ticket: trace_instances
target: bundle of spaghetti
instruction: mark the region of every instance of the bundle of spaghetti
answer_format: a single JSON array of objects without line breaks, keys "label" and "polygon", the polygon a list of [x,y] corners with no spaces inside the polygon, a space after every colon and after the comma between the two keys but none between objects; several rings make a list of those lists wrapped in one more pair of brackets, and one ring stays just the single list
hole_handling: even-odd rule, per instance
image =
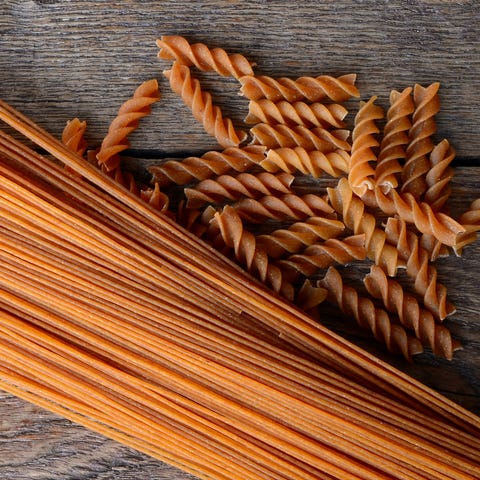
[{"label": "bundle of spaghetti", "polygon": [[330,267],[324,277],[320,280],[319,284],[327,289],[328,292],[327,299],[336,305],[346,314],[354,318],[361,327],[372,331],[376,339],[385,344],[389,350],[396,353],[400,352],[408,361],[412,361],[412,356],[421,353],[423,349],[419,340],[411,335],[400,325],[393,323],[387,312],[381,308],[376,308],[374,304],[369,298],[360,296],[355,288],[345,285],[340,274],[334,267]]},{"label": "bundle of spaghetti", "polygon": [[411,94],[413,88],[407,87],[401,92],[391,91],[389,100],[390,105],[387,111],[385,124],[382,133],[382,137],[376,162],[375,171],[375,185],[387,192],[392,188],[398,187],[398,180],[397,176],[401,173],[403,168],[401,164],[406,156],[406,147],[409,142],[408,133],[412,125],[410,117],[415,108]]},{"label": "bundle of spaghetti", "polygon": [[264,158],[265,147],[260,145],[250,145],[243,147],[229,147],[220,152],[213,150],[207,152],[200,157],[188,157],[182,160],[169,160],[157,165],[150,166],[148,169],[152,176],[152,182],[158,183],[161,188],[173,183],[180,185],[184,185],[194,181],[200,181],[214,176],[226,174],[232,171],[239,172],[244,172],[261,162]]},{"label": "bundle of spaghetti", "polygon": [[[2,134],[0,146],[4,163],[0,194],[5,231],[30,253],[29,268],[1,261],[2,304],[15,316],[20,312],[28,324],[16,330],[7,326],[1,344],[8,362],[1,367],[4,387],[17,391],[29,383],[26,395],[47,405],[58,404],[65,409],[74,405],[88,414],[84,424],[96,423],[105,433],[115,435],[204,478],[471,478],[478,477],[478,418],[330,332],[273,295],[211,249],[121,187],[8,106],[0,104],[0,117],[89,181],[79,181],[42,156]],[[54,274],[45,279],[45,268],[35,275],[30,265],[41,253],[51,259],[50,272],[61,270],[61,282]],[[18,178],[17,169],[10,166],[28,167],[28,175]],[[72,283],[70,264],[81,270]],[[36,321],[40,331],[26,331]],[[82,421],[76,408],[72,408],[77,421]],[[41,333],[45,330],[51,334],[47,340]],[[88,288],[88,295],[77,288]]]},{"label": "bundle of spaghetti", "polygon": [[227,199],[232,201],[237,200],[243,197],[250,198],[256,198],[267,195],[276,195],[292,193],[290,186],[294,179],[292,175],[285,173],[281,173],[276,175],[266,172],[260,172],[256,174],[242,173],[234,176],[230,175],[222,175],[214,179],[207,179],[200,182],[192,187],[183,189],[187,200],[187,206],[191,208],[197,208],[209,203],[218,203]]},{"label": "bundle of spaghetti", "polygon": [[368,212],[364,203],[361,199],[354,194],[346,178],[341,178],[335,188],[328,188],[327,191],[330,203],[335,210],[341,217],[346,226],[353,231],[354,234],[364,234],[368,258],[374,261],[376,265],[382,266],[390,276],[395,276],[398,267],[402,265],[402,260],[396,247],[387,240],[385,231],[377,226],[377,220],[374,215]]},{"label": "bundle of spaghetti", "polygon": [[402,182],[401,192],[412,194],[415,199],[420,199],[425,192],[427,188],[425,177],[430,168],[430,163],[428,157],[433,148],[432,136],[436,130],[436,125],[435,116],[438,112],[440,108],[440,104],[438,95],[439,83],[433,83],[427,87],[423,87],[418,84],[414,85],[413,97],[415,109],[412,115],[412,125],[409,131],[409,141],[406,151],[406,162],[403,168],[402,175]]},{"label": "bundle of spaghetti", "polygon": [[175,61],[170,70],[164,71],[164,74],[167,78],[173,91],[179,95],[187,106],[192,110],[192,114],[198,121],[202,123],[206,132],[216,138],[217,142],[224,148],[231,147],[238,147],[246,138],[246,133],[240,130],[236,130],[231,119],[223,117],[221,109],[218,105],[214,105],[211,94],[203,90],[199,80],[192,77],[189,67]]},{"label": "bundle of spaghetti", "polygon": [[306,247],[321,240],[326,240],[330,238],[335,238],[341,235],[345,229],[345,225],[341,221],[330,218],[312,216],[302,222],[294,222],[286,228],[281,228],[274,230],[270,233],[257,235],[256,239],[257,245],[264,247],[270,257],[276,259],[288,254],[297,253],[301,251]]},{"label": "bundle of spaghetti", "polygon": [[242,55],[238,53],[228,54],[223,48],[216,48],[210,49],[205,44],[199,43],[190,43],[184,37],[177,35],[172,35],[168,36],[163,36],[155,42],[159,48],[158,57],[164,59],[174,60],[186,66],[194,66],[203,71],[214,71],[223,76],[230,76],[237,78],[247,75],[253,75],[252,64]]},{"label": "bundle of spaghetti", "polygon": [[359,110],[354,119],[354,127],[352,133],[352,143],[348,179],[351,188],[360,198],[369,190],[373,190],[375,185],[374,179],[375,171],[370,162],[376,161],[377,157],[372,149],[380,145],[375,136],[380,130],[375,121],[382,119],[384,115],[382,108],[374,104],[377,98],[375,96],[366,102],[361,102]]},{"label": "bundle of spaghetti", "polygon": [[297,125],[292,127],[282,124],[272,125],[264,123],[259,123],[249,130],[253,138],[253,143],[262,145],[270,149],[286,147],[288,148],[301,147],[310,150],[317,150],[321,152],[326,153],[339,149],[350,151],[350,145],[347,140],[350,131],[343,129],[332,130],[321,127],[315,127],[310,129],[301,125]]},{"label": "bundle of spaghetti", "polygon": [[280,124],[284,124],[292,126],[297,125],[301,125],[308,128],[317,127],[329,128],[334,127],[339,129],[345,127],[344,119],[348,112],[344,106],[338,103],[326,104],[320,102],[308,103],[301,101],[291,102],[284,100],[277,102],[266,99],[250,100],[248,114],[245,119],[247,124],[266,123],[271,125]]},{"label": "bundle of spaghetti", "polygon": [[246,198],[232,204],[235,209],[242,219],[252,223],[262,223],[265,219],[286,220],[305,220],[313,216],[330,216],[334,213],[334,209],[329,204],[326,199],[319,195],[315,194],[298,195],[293,193],[279,196],[273,196],[269,195],[256,199],[252,199]]},{"label": "bundle of spaghetti", "polygon": [[437,271],[434,265],[430,261],[430,253],[421,246],[419,238],[415,233],[409,230],[405,221],[401,219],[391,217],[386,221],[385,231],[388,241],[397,246],[398,253],[401,259],[405,262],[407,275],[414,280],[414,288],[417,293],[423,297],[423,303],[435,316],[441,320],[455,312],[455,307],[447,300],[447,291],[446,287],[437,281]]},{"label": "bundle of spaghetti", "polygon": [[347,151],[340,149],[324,153],[318,150],[307,150],[302,147],[296,147],[292,148],[282,147],[284,148],[269,149],[266,154],[266,158],[260,162],[260,166],[264,169],[270,172],[282,171],[290,173],[294,173],[298,171],[306,175],[310,175],[316,178],[321,177],[324,173],[335,178],[349,172],[349,167],[350,157]]},{"label": "bundle of spaghetti", "polygon": [[160,96],[157,79],[152,79],[141,84],[135,91],[133,97],[124,102],[119,109],[117,115],[111,123],[107,134],[104,138],[96,156],[99,164],[103,168],[107,171],[111,171],[117,169],[120,163],[119,153],[127,149],[129,145],[127,137],[138,127],[140,119],[150,114],[152,104],[159,100]]},{"label": "bundle of spaghetti", "polygon": [[330,100],[337,102],[343,102],[352,97],[359,97],[359,92],[355,85],[356,78],[356,74],[347,74],[339,77],[335,77],[327,75],[322,75],[315,77],[301,77],[296,79],[292,79],[287,77],[275,78],[264,75],[246,75],[239,78],[240,83],[242,84],[241,93],[247,98],[251,100],[259,100],[264,98],[276,102],[285,100],[291,103],[298,101],[308,100],[310,102],[316,102]]},{"label": "bundle of spaghetti", "polygon": [[417,299],[412,295],[406,293],[400,283],[393,279],[389,279],[381,268],[373,265],[370,270],[369,274],[364,278],[364,283],[369,293],[375,298],[382,299],[384,305],[387,310],[398,315],[399,320],[402,325],[414,331],[416,337],[421,341],[423,345],[427,345],[432,349],[435,354],[448,359],[452,359],[454,351],[460,348],[460,343],[452,339],[449,329],[436,323],[433,314],[428,310],[423,309],[419,304]]}]

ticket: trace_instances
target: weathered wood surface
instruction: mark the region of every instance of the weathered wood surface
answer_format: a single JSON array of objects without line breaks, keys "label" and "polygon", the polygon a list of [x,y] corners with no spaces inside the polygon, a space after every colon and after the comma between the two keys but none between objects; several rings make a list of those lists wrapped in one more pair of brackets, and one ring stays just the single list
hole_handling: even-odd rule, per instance
[{"label": "weathered wood surface", "polygon": [[[442,108],[438,118],[438,139],[447,137],[458,152],[452,209],[459,213],[480,195],[480,150],[478,94],[480,83],[480,57],[478,33],[480,15],[476,1],[344,1],[328,2],[304,1],[294,5],[284,1],[177,1],[107,2],[34,0],[28,1],[4,0],[0,6],[0,96],[58,136],[67,120],[75,116],[89,121],[88,139],[92,147],[99,144],[119,106],[143,80],[158,78],[164,95],[131,141],[138,156],[165,157],[201,153],[216,146],[169,88],[161,73],[169,64],[156,58],[155,39],[163,34],[180,34],[197,41],[243,53],[257,64],[256,71],[274,76],[356,73],[363,100],[378,94],[380,104],[386,105],[390,90],[440,80]],[[114,479],[185,479],[189,476],[4,393],[0,393],[0,478],[7,480]],[[439,273],[457,307],[457,313],[445,321],[464,346],[451,362],[435,359],[427,353],[417,358],[413,366],[388,356],[363,332],[333,317],[324,319],[328,326],[480,415],[480,296],[478,291],[480,264],[480,242],[467,248],[463,257],[441,260]],[[228,114],[240,122],[246,112],[246,100],[237,95],[237,82],[206,75],[204,79]]]}]

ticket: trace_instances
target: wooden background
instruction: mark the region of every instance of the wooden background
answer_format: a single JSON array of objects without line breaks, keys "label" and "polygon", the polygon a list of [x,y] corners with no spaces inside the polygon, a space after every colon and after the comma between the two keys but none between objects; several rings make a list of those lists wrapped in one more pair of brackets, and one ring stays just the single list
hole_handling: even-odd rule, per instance
[{"label": "wooden background", "polygon": [[[88,121],[88,141],[92,147],[98,146],[118,108],[142,81],[158,77],[164,95],[132,140],[132,155],[151,159],[198,154],[216,146],[169,88],[161,73],[170,64],[157,58],[156,38],[164,34],[181,34],[192,40],[242,53],[257,64],[256,73],[281,76],[358,73],[358,86],[364,100],[375,94],[385,106],[391,89],[440,81],[442,109],[438,117],[438,140],[447,137],[457,152],[452,211],[460,213],[479,195],[480,175],[479,94],[480,84],[479,17],[477,1],[365,1],[357,0],[292,2],[288,1],[106,1],[2,0],[0,8],[0,96],[58,136],[67,120],[76,116]],[[79,480],[89,479],[111,480],[181,480],[192,477],[93,433],[5,393],[0,393],[0,479]],[[480,415],[480,242],[467,248],[463,257],[443,259],[439,266],[441,281],[448,286],[451,300],[457,305],[457,313],[445,322],[464,346],[450,363],[425,354],[410,365],[389,356],[365,334],[333,317],[325,320],[328,326]],[[227,113],[240,123],[246,112],[247,102],[239,96],[236,81],[207,77],[208,84]]]}]

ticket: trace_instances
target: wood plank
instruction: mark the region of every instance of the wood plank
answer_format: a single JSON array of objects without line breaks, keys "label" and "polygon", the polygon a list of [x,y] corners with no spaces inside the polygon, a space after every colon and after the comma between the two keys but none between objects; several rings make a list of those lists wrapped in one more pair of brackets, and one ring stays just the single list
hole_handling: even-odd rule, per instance
[{"label": "wood plank", "polygon": [[[480,113],[474,102],[480,79],[480,53],[478,40],[479,10],[472,1],[437,1],[405,2],[396,0],[380,5],[375,1],[321,2],[306,0],[292,10],[281,0],[262,2],[205,0],[193,8],[188,1],[163,2],[147,1],[102,2],[93,8],[89,1],[26,1],[6,0],[0,7],[0,96],[40,122],[53,133],[59,134],[66,120],[76,115],[90,122],[89,137],[93,145],[99,143],[121,102],[129,96],[140,82],[155,77],[160,79],[164,97],[155,109],[155,115],[144,122],[141,135],[132,139],[135,147],[180,154],[186,150],[204,150],[215,146],[169,88],[161,73],[170,63],[156,59],[155,39],[164,34],[182,34],[190,39],[244,54],[257,65],[256,73],[278,76],[357,73],[362,99],[378,94],[380,103],[386,105],[389,91],[420,83],[441,82],[442,111],[438,117],[439,139],[448,137],[461,157],[475,158],[480,146],[477,126],[480,122]],[[246,101],[237,95],[238,82],[211,75],[209,84],[217,91],[229,92],[218,99],[220,104],[228,103],[226,113],[241,121],[247,108]]]},{"label": "wood plank", "polygon": [[[304,75],[357,73],[362,100],[378,94],[380,104],[386,106],[390,90],[439,81],[442,85],[437,139],[448,138],[464,164],[479,165],[480,138],[477,131],[480,115],[475,101],[480,84],[479,13],[476,2],[428,0],[415,2],[392,1],[381,4],[373,0],[326,2],[306,0],[294,8],[282,0],[264,2],[208,0],[194,4],[186,1],[99,2],[94,6],[87,0],[60,1],[50,0],[4,0],[0,8],[0,96],[58,136],[67,120],[75,116],[88,120],[88,140],[91,146],[98,146],[117,110],[141,82],[154,77],[159,79],[163,95],[152,116],[144,120],[141,128],[132,138],[132,147],[149,156],[186,156],[217,147],[169,88],[161,73],[170,63],[156,59],[155,39],[164,34],[183,34],[190,39],[244,54],[257,65],[257,74],[298,77]],[[0,391],[0,478],[7,480],[106,479],[186,480],[192,477]],[[462,258],[449,257],[439,263],[440,280],[447,286],[458,311],[445,322],[464,346],[451,363],[424,353],[410,365],[389,355],[364,332],[330,312],[322,318],[329,327],[469,409],[480,415],[480,297],[476,280],[480,266],[480,241],[468,247]],[[238,82],[205,74],[201,77],[227,114],[240,124],[246,113],[247,103],[238,93]],[[457,167],[451,209],[460,214],[479,193],[480,167]],[[356,101],[348,104],[353,114]]]}]

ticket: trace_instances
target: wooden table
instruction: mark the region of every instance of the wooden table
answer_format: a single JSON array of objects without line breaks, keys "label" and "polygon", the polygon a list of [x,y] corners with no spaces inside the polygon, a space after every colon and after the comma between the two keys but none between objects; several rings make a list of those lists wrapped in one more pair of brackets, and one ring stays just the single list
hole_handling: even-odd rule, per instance
[{"label": "wooden table", "polygon": [[[390,90],[441,81],[441,103],[436,140],[447,138],[457,151],[451,209],[458,215],[480,194],[480,148],[478,94],[480,87],[479,13],[475,0],[444,1],[428,0],[383,2],[351,0],[318,2],[307,0],[298,3],[283,1],[141,1],[106,2],[39,0],[4,0],[0,7],[0,96],[58,136],[67,120],[77,116],[88,121],[88,141],[92,147],[98,146],[121,102],[145,79],[159,78],[163,99],[131,138],[134,157],[156,159],[201,153],[216,146],[169,88],[161,72],[170,65],[158,59],[155,39],[165,34],[179,34],[196,41],[242,53],[257,64],[256,73],[280,76],[357,73],[362,100],[377,94],[378,103],[386,107]],[[7,480],[100,479],[131,480],[140,478],[160,480],[187,479],[188,475],[86,430],[5,393],[0,393],[0,478]],[[480,242],[467,247],[462,258],[451,257],[439,262],[440,281],[446,284],[458,311],[445,322],[464,346],[449,363],[424,353],[412,365],[389,355],[365,333],[334,317],[323,320],[333,329],[480,415],[480,297],[479,292]],[[238,86],[234,81],[205,76],[206,85],[211,88],[227,114],[240,122],[246,112],[246,100],[236,94]]]}]

